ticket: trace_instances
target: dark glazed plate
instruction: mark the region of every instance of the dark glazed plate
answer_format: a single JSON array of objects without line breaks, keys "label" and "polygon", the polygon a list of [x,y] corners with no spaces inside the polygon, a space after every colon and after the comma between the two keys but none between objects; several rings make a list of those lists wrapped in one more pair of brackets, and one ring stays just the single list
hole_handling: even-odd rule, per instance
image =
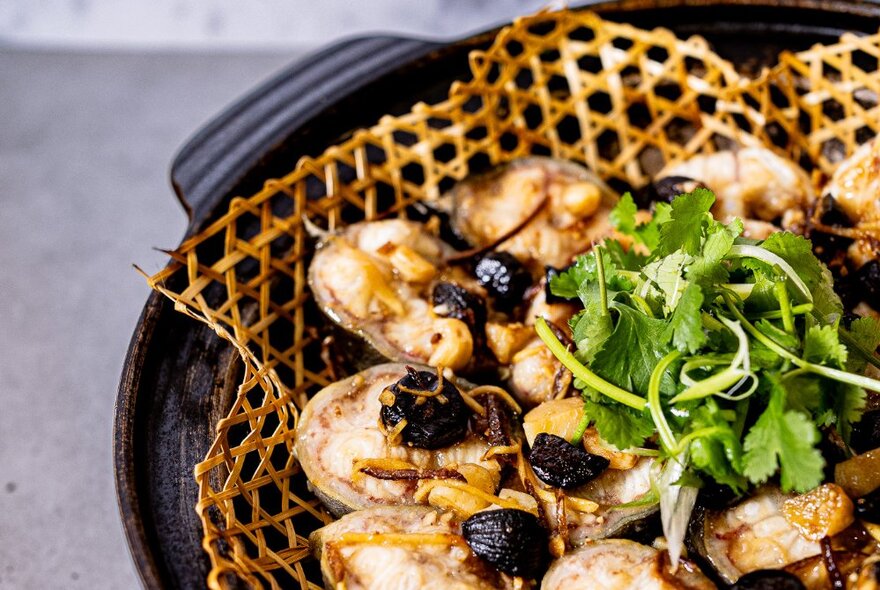
[{"label": "dark glazed plate", "polygon": [[[358,128],[373,124],[383,115],[405,113],[415,102],[442,100],[451,82],[468,76],[467,52],[491,43],[493,31],[458,40],[438,42],[387,36],[358,38],[337,43],[289,67],[226,110],[195,135],[179,153],[172,166],[172,183],[190,219],[187,236],[194,234],[226,209],[231,196],[254,194],[266,179],[289,172],[300,156],[317,154]],[[154,292],[146,303],[129,348],[120,383],[115,418],[115,464],[119,505],[130,548],[142,579],[148,588],[204,588],[210,565],[201,547],[201,523],[195,511],[197,491],[192,469],[207,454],[217,420],[226,414],[239,381],[239,368],[236,353],[209,328],[174,311],[171,302]],[[707,38],[720,54],[748,73],[773,64],[780,50],[802,50],[816,43],[832,43],[845,31],[876,33],[880,22],[880,5],[875,2],[796,0],[777,2],[770,0],[632,0],[591,5],[607,19],[628,22],[644,28],[667,27],[683,38],[697,33]]]}]

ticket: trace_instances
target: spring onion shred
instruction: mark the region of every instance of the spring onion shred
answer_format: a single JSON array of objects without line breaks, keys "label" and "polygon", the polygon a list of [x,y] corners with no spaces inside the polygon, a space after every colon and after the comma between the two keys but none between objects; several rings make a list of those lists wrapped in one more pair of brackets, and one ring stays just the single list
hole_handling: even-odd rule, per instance
[{"label": "spring onion shred", "polygon": [[812,293],[801,278],[794,270],[791,265],[779,256],[761,247],[749,245],[735,245],[730,248],[728,256],[732,258],[738,257],[743,258],[754,258],[780,268],[787,277],[795,286],[803,298],[808,302],[812,302],[813,298]]},{"label": "spring onion shred", "polygon": [[[712,395],[717,395],[726,399],[737,401],[745,398],[752,394],[758,386],[757,378],[750,370],[750,356],[748,350],[748,338],[738,321],[732,321],[724,317],[719,317],[720,321],[738,338],[738,349],[728,368],[716,374],[701,381],[695,381],[686,374],[684,367],[694,368],[693,363],[688,367],[688,363],[683,366],[680,376],[681,382],[687,385],[687,389],[672,398],[671,403],[691,401]],[[751,381],[752,386],[744,392],[736,395],[742,386]]]},{"label": "spring onion shred", "polygon": [[677,485],[685,472],[687,463],[687,451],[667,460],[661,470],[657,483],[660,496],[660,503],[661,521],[664,535],[667,541],[668,551],[673,571],[677,568],[681,555],[691,515],[700,489],[690,486]]}]

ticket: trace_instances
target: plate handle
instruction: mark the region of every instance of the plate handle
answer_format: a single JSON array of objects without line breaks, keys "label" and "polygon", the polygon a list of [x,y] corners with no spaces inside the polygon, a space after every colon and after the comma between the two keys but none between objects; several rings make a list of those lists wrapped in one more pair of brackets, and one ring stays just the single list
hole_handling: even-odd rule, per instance
[{"label": "plate handle", "polygon": [[226,109],[191,137],[176,155],[170,171],[171,183],[190,220],[190,232],[210,216],[213,210],[227,200],[237,183],[268,154],[309,121],[320,115],[323,110],[404,64],[424,56],[444,44],[417,39],[388,36],[369,36],[341,41],[299,60],[252,91]]}]

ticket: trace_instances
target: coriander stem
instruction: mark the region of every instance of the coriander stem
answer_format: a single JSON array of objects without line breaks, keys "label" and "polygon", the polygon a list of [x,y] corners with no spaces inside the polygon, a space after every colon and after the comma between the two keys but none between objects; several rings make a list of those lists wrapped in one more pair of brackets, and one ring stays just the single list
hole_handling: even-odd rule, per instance
[{"label": "coriander stem", "polygon": [[802,361],[802,364],[794,363],[812,372],[830,379],[860,387],[871,391],[880,392],[880,381],[860,375],[824,366]]},{"label": "coriander stem", "polygon": [[854,339],[848,330],[842,328],[837,331],[847,347],[856,352],[869,363],[878,368],[880,368],[880,360],[873,351],[869,351]]},{"label": "coriander stem", "polygon": [[774,286],[777,298],[780,304],[780,311],[782,315],[783,326],[786,332],[793,335],[795,332],[794,321],[789,297],[785,281],[777,281]]},{"label": "coriander stem", "polygon": [[775,352],[780,356],[790,361],[795,365],[813,373],[841,382],[864,388],[873,391],[880,391],[880,381],[863,376],[820,365],[813,364],[798,357],[755,328],[742,314],[738,309],[729,294],[722,294],[728,307],[734,315],[748,332],[760,342]]},{"label": "coriander stem", "polygon": [[733,315],[742,325],[744,329],[756,339],[768,348],[776,353],[781,357],[790,360],[796,364],[804,361],[755,328],[743,315],[737,307],[729,293],[722,293],[722,297]]},{"label": "coriander stem", "polygon": [[660,451],[656,449],[651,449],[638,447],[626,449],[622,452],[638,456],[652,457],[656,457],[660,455]]},{"label": "coriander stem", "polygon": [[678,454],[686,451],[691,442],[699,438],[711,436],[717,433],[723,432],[723,428],[716,426],[712,426],[699,429],[691,432],[686,435],[679,441],[678,446],[675,450],[674,454]]},{"label": "coriander stem", "polygon": [[786,372],[781,375],[781,379],[784,380],[796,377],[811,372],[804,368],[798,368]]},{"label": "coriander stem", "polygon": [[648,317],[653,318],[655,317],[653,312],[650,307],[644,299],[638,295],[631,293],[630,297],[641,309]]},{"label": "coriander stem", "polygon": [[600,245],[593,246],[593,252],[596,262],[597,277],[599,285],[600,300],[604,316],[608,314],[607,284],[606,284],[604,264]]},{"label": "coriander stem", "polygon": [[749,407],[751,403],[750,399],[746,398],[737,402],[737,407],[735,411],[735,421],[730,425],[738,438],[741,438],[744,430],[746,419],[747,421]]},{"label": "coriander stem", "polygon": [[661,441],[662,446],[670,453],[677,448],[677,443],[675,437],[670,428],[663,413],[660,401],[660,384],[663,375],[667,369],[680,355],[680,351],[673,351],[664,356],[653,370],[649,381],[648,390],[648,407]]},{"label": "coriander stem", "polygon": [[535,329],[538,335],[556,358],[577,378],[581,380],[594,389],[613,400],[639,411],[643,410],[647,404],[646,400],[603,379],[591,371],[574,357],[559,340],[544,319],[540,317],[536,319]]},{"label": "coriander stem", "polygon": [[580,445],[584,434],[591,421],[589,415],[584,411],[580,420],[572,437],[571,442],[572,445],[576,446]]},{"label": "coriander stem", "polygon": [[704,311],[701,314],[701,319],[703,326],[712,331],[717,331],[724,330],[725,326],[720,322],[709,314]]},{"label": "coriander stem", "polygon": [[[752,313],[748,315],[748,319],[781,319],[783,316],[781,310],[771,310],[769,311]],[[796,316],[799,315],[803,315],[809,313],[813,310],[813,304],[809,303],[805,303],[803,304],[795,305],[790,308],[792,315]]]}]

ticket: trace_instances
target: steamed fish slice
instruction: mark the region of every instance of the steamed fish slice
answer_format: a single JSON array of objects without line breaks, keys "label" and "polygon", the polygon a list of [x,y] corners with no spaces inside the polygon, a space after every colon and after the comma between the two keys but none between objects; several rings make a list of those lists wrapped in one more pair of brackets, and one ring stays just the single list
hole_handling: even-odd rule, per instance
[{"label": "steamed fish slice", "polygon": [[500,245],[498,249],[511,253],[527,266],[535,278],[542,274],[545,265],[566,266],[574,256],[588,249],[591,243],[611,234],[612,229],[607,217],[616,202],[616,196],[599,177],[582,167],[571,162],[541,157],[529,157],[462,181],[439,199],[435,206],[449,213],[451,222],[462,236],[475,246],[491,245],[532,214],[545,198],[547,202],[530,223]]},{"label": "steamed fish slice", "polygon": [[453,465],[476,464],[495,474],[501,470],[496,460],[482,460],[483,455],[490,448],[488,443],[470,433],[459,443],[434,451],[430,451],[401,444],[391,445],[379,426],[381,404],[378,398],[382,391],[406,374],[405,365],[384,363],[326,387],[308,402],[299,419],[294,451],[313,489],[332,513],[338,516],[349,511],[379,505],[412,504],[417,482],[386,480],[352,473],[355,463],[367,459],[394,459],[408,463],[419,469],[438,469]]},{"label": "steamed fish slice", "polygon": [[816,201],[810,179],[804,171],[794,163],[777,155],[769,149],[752,147],[733,151],[721,151],[711,154],[698,155],[676,165],[665,168],[658,177],[677,176],[691,178],[704,184],[716,194],[716,201],[712,212],[720,221],[729,222],[736,216],[744,220],[746,236],[761,240],[777,229],[773,222],[780,219],[783,229],[795,229],[803,226],[806,219],[806,210]]},{"label": "steamed fish slice", "polygon": [[376,507],[352,513],[314,532],[309,541],[320,562],[326,588],[337,589],[341,583],[346,590],[444,590],[448,589],[473,590],[511,587],[509,578],[505,578],[474,556],[462,537],[459,523],[429,507],[411,506],[407,507]]},{"label": "steamed fish slice", "polygon": [[[658,504],[649,502],[645,504],[622,508],[620,506],[645,500],[651,493],[651,471],[654,459],[642,457],[638,459],[631,469],[608,469],[595,479],[582,487],[565,492],[568,496],[587,499],[597,503],[600,507],[592,513],[567,512],[567,517],[569,528],[569,542],[574,546],[580,546],[597,539],[603,539],[623,533],[629,527],[655,514],[658,510]],[[547,506],[550,512],[555,515],[555,508]]]},{"label": "steamed fish slice", "polygon": [[[823,194],[828,196],[836,209],[843,212],[855,231],[851,236],[857,238],[847,249],[847,256],[857,268],[877,260],[880,250],[876,239],[880,231],[880,165],[880,139],[876,138],[858,148],[853,155],[841,162],[828,183],[824,188]],[[873,303],[875,308],[878,303],[865,300],[869,304]]]},{"label": "steamed fish slice", "polygon": [[793,496],[784,494],[777,488],[765,486],[750,497],[728,509],[720,511],[705,511],[702,526],[697,528],[696,548],[725,581],[732,583],[745,573],[763,569],[779,569],[789,564],[820,554],[820,544],[801,535],[797,528],[787,520],[783,513],[784,502]]},{"label": "steamed fish slice", "polygon": [[592,543],[558,559],[551,567],[545,576],[541,586],[541,590],[569,590],[577,588],[587,588],[594,590],[678,590],[682,589],[707,590],[715,588],[714,584],[689,562],[682,562],[675,573],[670,572],[665,554],[650,547],[626,540],[613,539]]},{"label": "steamed fish slice", "polygon": [[454,250],[419,223],[398,218],[354,224],[326,238],[318,248],[309,267],[309,283],[317,304],[328,317],[341,328],[347,339],[346,355],[356,368],[365,368],[383,359],[404,362],[445,366],[457,370],[465,368],[474,356],[474,338],[464,321],[436,313],[431,302],[431,286],[441,281],[455,283],[474,293],[482,293],[482,288],[460,268],[445,267],[444,258]]},{"label": "steamed fish slice", "polygon": [[880,141],[876,138],[857,149],[852,156],[840,163],[824,190],[857,226],[873,224],[875,228],[880,219],[880,201],[877,197],[880,192]]},{"label": "steamed fish slice", "polygon": [[[588,452],[605,457],[610,461],[609,467],[595,479],[583,486],[565,492],[567,497],[588,499],[598,504],[598,508],[593,514],[567,510],[566,517],[569,529],[569,542],[576,547],[593,540],[610,537],[656,513],[658,509],[658,503],[645,502],[643,506],[638,503],[650,497],[652,491],[651,482],[652,458],[638,456],[618,451],[604,445],[594,428],[588,428],[583,438],[584,447]],[[530,446],[539,433],[546,432],[571,441],[583,412],[583,401],[578,397],[544,402],[525,415],[523,425],[524,433]],[[553,520],[557,518],[555,502],[546,502],[544,508]],[[637,505],[623,508],[619,506],[633,503]]]}]

